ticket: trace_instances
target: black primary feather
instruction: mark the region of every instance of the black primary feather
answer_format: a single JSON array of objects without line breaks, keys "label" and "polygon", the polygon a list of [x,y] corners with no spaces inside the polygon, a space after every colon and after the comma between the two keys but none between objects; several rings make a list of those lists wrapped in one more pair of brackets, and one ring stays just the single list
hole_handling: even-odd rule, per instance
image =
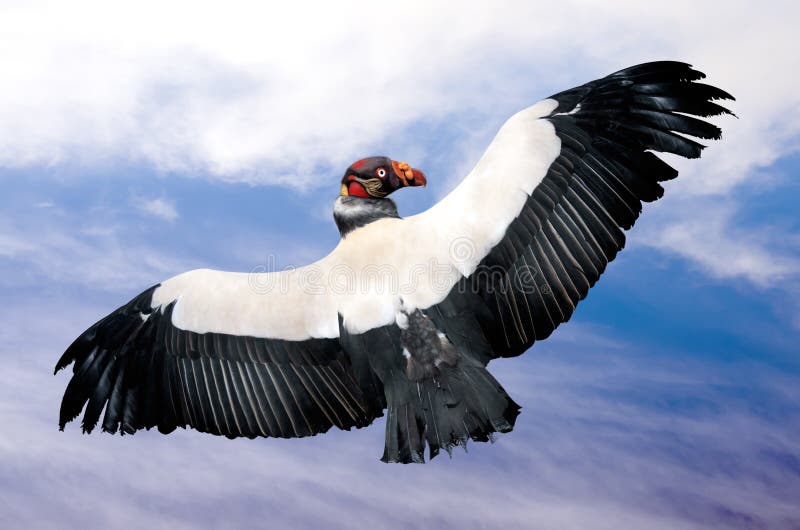
[{"label": "black primary feather", "polygon": [[332,425],[345,429],[365,426],[382,413],[383,403],[380,381],[366,373],[363,362],[346,354],[337,339],[310,339],[306,341],[289,341],[212,333],[200,334],[176,328],[171,322],[174,303],[153,309],[151,303],[155,285],[92,326],[69,347],[56,365],[56,372],[74,363],[74,374],[67,386],[62,402],[59,423],[60,429],[83,412],[82,428],[87,434],[95,428],[102,414],[102,430],[112,433],[134,434],[139,429],[156,427],[163,433],[189,426],[201,431],[232,437],[278,436],[289,437],[307,436],[327,431]]},{"label": "black primary feather", "polygon": [[[698,81],[706,75],[681,62],[665,61],[637,65],[550,97],[558,104],[548,117],[561,141],[561,152],[508,229],[503,239],[490,251],[470,278],[465,278],[432,313],[439,329],[446,329],[458,348],[464,348],[480,334],[491,357],[515,356],[525,351],[536,341],[547,337],[560,323],[568,321],[578,302],[582,300],[625,243],[624,230],[632,227],[642,210],[642,203],[657,200],[664,194],[660,183],[677,177],[677,171],[659,158],[653,151],[671,153],[690,158],[698,158],[704,146],[687,136],[716,140],[722,136],[719,128],[698,118],[732,113],[715,101],[734,99],[729,93]],[[498,271],[510,278],[530,277],[528,282],[506,282]]]}]

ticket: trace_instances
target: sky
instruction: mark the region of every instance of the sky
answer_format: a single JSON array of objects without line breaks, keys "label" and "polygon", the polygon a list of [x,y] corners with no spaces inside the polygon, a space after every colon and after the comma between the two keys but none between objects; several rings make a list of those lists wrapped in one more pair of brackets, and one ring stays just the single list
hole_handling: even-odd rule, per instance
[{"label": "sky", "polygon": [[[0,525],[7,528],[225,528],[244,527],[339,528],[800,529],[800,221],[796,204],[800,193],[800,100],[796,28],[800,9],[794,2],[560,2],[290,3],[277,5],[138,2],[122,8],[107,2],[5,1],[0,8],[0,297]],[[469,171],[506,117],[549,95],[637,63],[663,59],[685,60],[708,74],[708,81],[737,96],[729,107],[739,116],[716,119],[724,135],[696,161],[669,159],[682,173],[628,234],[628,244],[566,325],[521,357],[494,361],[489,367],[523,411],[513,432],[419,466],[383,465],[383,419],[364,429],[297,440],[228,440],[189,431],[129,436],[82,435],[77,424],[57,431],[58,406],[69,375],[51,371],[66,346],[89,325],[149,286],[188,269],[206,267],[241,271],[302,265],[324,256],[339,240],[330,212],[345,167],[363,156],[386,155],[424,169],[430,185],[396,194],[401,214],[420,212],[445,195]]]}]

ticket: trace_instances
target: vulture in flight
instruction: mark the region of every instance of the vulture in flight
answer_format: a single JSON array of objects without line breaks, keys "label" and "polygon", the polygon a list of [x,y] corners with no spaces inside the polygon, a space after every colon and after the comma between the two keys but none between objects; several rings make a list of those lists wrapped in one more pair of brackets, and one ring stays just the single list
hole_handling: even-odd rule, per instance
[{"label": "vulture in flight", "polygon": [[662,182],[676,177],[678,172],[653,153],[660,151],[697,159],[704,146],[691,138],[720,139],[721,129],[698,118],[732,113],[713,101],[734,99],[723,90],[698,82],[706,76],[683,62],[654,62],[631,67],[544,99],[508,118],[472,171],[441,201],[420,214],[402,218],[389,195],[402,187],[426,185],[426,175],[405,163],[382,157],[360,159],[346,170],[332,213],[342,238],[330,254],[310,265],[292,270],[259,274],[194,269],[154,285],[90,327],[71,344],[56,365],[55,372],[74,364],[60,409],[60,429],[83,412],[82,429],[133,434],[142,428],[168,433],[179,427],[230,437],[305,437],[337,428],[364,427],[386,414],[383,462],[424,462],[426,444],[431,458],[469,440],[489,441],[496,432],[511,432],[520,408],[486,368],[493,358],[519,356],[566,321],[625,243],[625,230],[632,226],[646,203],[662,197]]}]

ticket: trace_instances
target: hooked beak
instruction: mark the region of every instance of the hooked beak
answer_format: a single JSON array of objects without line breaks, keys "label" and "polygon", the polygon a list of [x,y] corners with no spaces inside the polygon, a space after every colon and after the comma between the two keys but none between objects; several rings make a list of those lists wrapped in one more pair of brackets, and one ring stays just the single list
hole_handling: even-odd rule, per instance
[{"label": "hooked beak", "polygon": [[392,165],[393,169],[403,186],[426,186],[427,182],[426,178],[423,172],[417,169],[409,167],[408,163],[392,161]]}]

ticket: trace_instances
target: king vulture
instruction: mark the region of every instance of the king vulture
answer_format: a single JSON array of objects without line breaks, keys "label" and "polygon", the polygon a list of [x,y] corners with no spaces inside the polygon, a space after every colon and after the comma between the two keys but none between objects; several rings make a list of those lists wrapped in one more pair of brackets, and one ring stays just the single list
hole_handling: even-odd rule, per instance
[{"label": "king vulture", "polygon": [[682,62],[654,62],[631,67],[547,98],[515,114],[501,128],[473,170],[445,198],[421,214],[402,218],[389,195],[402,187],[426,185],[426,175],[405,163],[382,157],[363,158],[346,169],[333,214],[342,238],[330,254],[313,264],[292,270],[259,274],[194,269],[154,285],[90,327],[71,344],[55,366],[56,372],[73,363],[73,372],[60,407],[60,429],[83,412],[82,429],[133,434],[143,428],[169,433],[179,427],[230,437],[305,437],[337,428],[364,427],[386,414],[384,462],[423,462],[426,444],[431,458],[468,440],[487,441],[497,432],[511,432],[520,408],[486,368],[493,358],[519,356],[566,321],[625,243],[625,230],[632,226],[646,203],[662,197],[662,183],[678,173],[653,152],[698,158],[704,146],[687,136],[719,140],[721,129],[698,118],[731,113],[712,101],[734,99],[723,90],[697,82],[705,75]]}]

